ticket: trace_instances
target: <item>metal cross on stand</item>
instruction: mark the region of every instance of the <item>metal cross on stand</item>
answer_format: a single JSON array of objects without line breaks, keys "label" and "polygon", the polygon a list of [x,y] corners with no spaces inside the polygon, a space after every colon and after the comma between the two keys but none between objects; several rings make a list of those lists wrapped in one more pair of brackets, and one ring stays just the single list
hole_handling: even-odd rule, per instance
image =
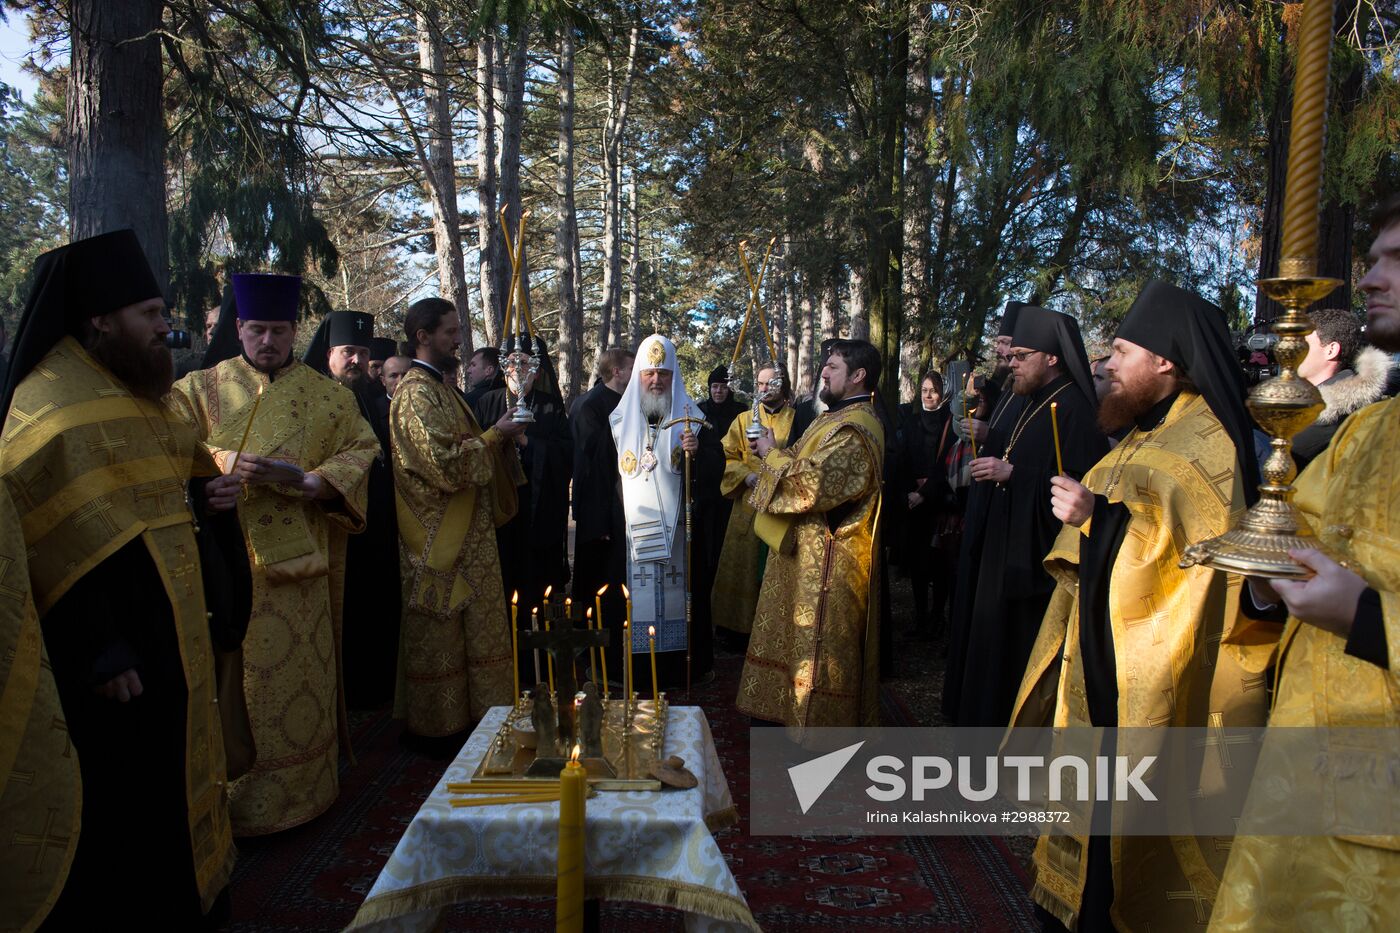
[{"label": "metal cross on stand", "polygon": [[[555,705],[558,724],[557,734],[566,754],[573,744],[576,734],[574,698],[579,689],[574,674],[574,661],[578,654],[594,647],[604,649],[610,644],[611,632],[607,629],[574,628],[572,619],[560,619],[561,624],[550,631],[521,631],[521,644],[524,649],[546,651],[554,658],[558,701]],[[556,756],[544,754],[547,750],[540,748],[541,758],[552,758]],[[559,768],[563,767],[562,759]]]}]

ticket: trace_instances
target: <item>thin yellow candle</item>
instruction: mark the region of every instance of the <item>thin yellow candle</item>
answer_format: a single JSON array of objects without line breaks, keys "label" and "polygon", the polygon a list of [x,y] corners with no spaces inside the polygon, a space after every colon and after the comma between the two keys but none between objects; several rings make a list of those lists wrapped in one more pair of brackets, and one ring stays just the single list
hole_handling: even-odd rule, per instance
[{"label": "thin yellow candle", "polygon": [[1326,126],[1334,0],[1306,0],[1300,20],[1283,209],[1283,222],[1280,273],[1284,275],[1312,275],[1316,269],[1319,211]]},{"label": "thin yellow candle", "polygon": [[234,462],[234,466],[236,467],[244,451],[251,432],[251,428],[263,394],[264,386],[260,385],[243,434],[238,447],[235,453]]},{"label": "thin yellow candle", "polygon": [[478,798],[456,798],[450,799],[450,805],[454,808],[463,808],[517,804],[538,803],[550,803],[560,798],[552,794],[519,794],[515,795]]},{"label": "thin yellow candle", "polygon": [[[553,654],[550,652],[546,652],[546,660],[548,675],[548,687],[551,698],[555,693],[555,684],[553,662]],[[544,630],[547,635],[551,630],[551,624],[547,614],[544,623]]]},{"label": "thin yellow candle", "polygon": [[512,705],[518,702],[521,692],[519,681],[518,658],[518,633],[517,626],[518,604],[518,591],[513,591],[511,601],[512,669],[514,693],[513,694]]},{"label": "thin yellow candle", "polygon": [[[590,678],[597,686],[597,656],[599,649],[595,647],[590,646],[589,650]],[[593,608],[586,609],[586,629],[590,631],[594,630],[594,625]]]},{"label": "thin yellow candle", "polygon": [[[539,648],[533,649],[534,671],[534,682],[532,689],[540,683],[541,677],[541,673],[539,659]],[[531,609],[531,628],[532,632],[538,632],[539,628],[538,621],[538,606]]]},{"label": "thin yellow candle", "polygon": [[[596,592],[595,597],[596,618],[599,630],[604,628],[602,617],[601,604],[601,597],[609,587],[606,584]],[[608,676],[606,660],[606,650],[599,648],[602,660],[602,673],[603,679],[602,688],[604,700],[608,698]]]},{"label": "thin yellow candle", "polygon": [[630,621],[625,620],[623,626],[624,672],[624,704],[630,704],[631,698],[631,682],[632,678],[631,667],[630,634]]},{"label": "thin yellow candle", "polygon": [[649,626],[648,631],[649,649],[654,701],[659,699],[659,694],[655,650],[655,626]]},{"label": "thin yellow candle", "polygon": [[632,645],[630,631],[632,619],[632,604],[630,598],[630,592],[625,584],[622,587],[625,604],[625,616],[623,636],[623,643],[625,666],[625,701],[630,704],[632,696]]},{"label": "thin yellow candle", "polygon": [[566,765],[560,776],[560,812],[557,868],[556,933],[581,933],[583,926],[585,869],[584,865],[587,775],[585,770],[579,762],[580,746],[576,744]]},{"label": "thin yellow candle", "polygon": [[[975,434],[971,424],[969,422],[968,430],[972,459],[976,459],[977,457]],[[967,395],[965,390],[962,401],[963,415],[965,421],[968,421]]]},{"label": "thin yellow candle", "polygon": [[1058,428],[1057,410],[1058,403],[1053,401],[1050,406],[1054,446],[1057,470],[1057,475],[1063,475],[1064,472],[1063,467],[1061,450],[1060,435]]}]

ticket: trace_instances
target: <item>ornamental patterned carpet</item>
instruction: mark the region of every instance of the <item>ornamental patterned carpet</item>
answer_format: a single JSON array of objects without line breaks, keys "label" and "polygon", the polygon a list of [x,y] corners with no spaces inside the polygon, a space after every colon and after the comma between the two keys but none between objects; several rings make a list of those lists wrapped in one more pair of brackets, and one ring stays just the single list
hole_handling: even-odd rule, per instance
[{"label": "ornamental patterned carpet", "polygon": [[[956,837],[748,837],[747,720],[732,707],[742,658],[721,652],[717,657],[717,679],[694,692],[706,712],[743,822],[719,835],[719,844],[764,931],[1037,930],[1027,893],[1029,882],[1020,860],[999,839]],[[447,766],[400,745],[400,728],[384,711],[353,716],[358,766],[342,765],[340,798],[328,812],[305,826],[274,836],[242,842],[234,878],[232,919],[223,929],[240,932],[340,930],[349,922],[415,811]],[[932,668],[941,667],[938,644],[899,639],[897,679],[882,689],[883,720],[890,725],[922,725],[910,709],[926,707]],[[458,906],[446,916],[446,930],[508,933],[553,930],[553,902],[515,899]],[[603,933],[668,933],[684,929],[679,914],[641,905],[604,904],[600,918]]]}]

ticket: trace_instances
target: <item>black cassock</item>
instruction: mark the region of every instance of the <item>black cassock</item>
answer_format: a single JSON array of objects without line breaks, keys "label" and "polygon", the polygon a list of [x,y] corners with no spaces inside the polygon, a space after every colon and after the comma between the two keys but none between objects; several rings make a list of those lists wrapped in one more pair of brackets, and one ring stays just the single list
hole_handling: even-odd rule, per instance
[{"label": "black cassock", "polygon": [[[559,600],[570,577],[567,552],[567,531],[570,481],[574,467],[574,445],[568,417],[560,397],[535,391],[526,401],[536,420],[526,426],[527,445],[517,448],[527,483],[518,489],[519,505],[516,516],[496,531],[502,578],[507,601],[518,591],[521,606],[540,606],[545,587],[553,587],[552,599]],[[503,387],[484,394],[475,406],[479,423],[484,426],[495,424],[516,401]]]},{"label": "black cassock", "polygon": [[[719,493],[719,483],[722,478],[722,472],[714,478],[714,490],[698,490],[693,511],[693,521],[696,528],[703,527],[704,550],[697,549],[693,557],[697,564],[702,561],[711,580],[718,566],[724,539],[732,512],[733,500]],[[731,396],[728,401],[720,405],[708,398],[697,405],[722,442],[735,417],[748,416],[751,410]]]},{"label": "black cassock", "polygon": [[1008,450],[1014,473],[1004,485],[986,481],[974,483],[978,515],[969,508],[955,624],[967,641],[962,659],[960,689],[954,719],[958,726],[1005,727],[1055,582],[1042,565],[1062,525],[1051,510],[1050,481],[1057,472],[1049,401],[1057,402],[1059,430],[1065,474],[1078,480],[1108,452],[1107,440],[1097,427],[1095,409],[1067,376],[1061,376],[1023,399],[1015,409],[1009,408],[999,423],[994,448],[979,447],[979,456],[1002,456]]},{"label": "black cassock", "polygon": [[[187,688],[171,608],[161,578],[142,538],[125,545],[76,582],[40,620],[71,741],[79,759],[83,797],[80,841],[63,892],[44,924],[46,930],[87,929],[95,910],[134,916],[158,912],[172,928],[197,929],[203,922],[192,865],[185,782],[185,753]],[[200,518],[198,538],[213,648],[231,652],[242,644],[251,608],[252,590],[246,550],[235,511]],[[92,690],[128,669],[137,670],[143,693],[124,703],[98,696]],[[202,512],[202,482],[190,484],[196,507]]]},{"label": "black cassock", "polygon": [[[573,510],[576,528],[573,597],[593,605],[595,592],[606,583],[609,587],[602,604],[604,620],[616,633],[608,658],[609,672],[616,681],[621,668],[621,624],[626,612],[620,591],[626,575],[626,524],[621,495],[618,458],[608,418],[622,397],[601,383],[576,401],[571,413],[574,454]],[[691,678],[702,677],[713,669],[713,632],[710,605],[713,569],[700,560],[692,560]],[[725,463],[720,434],[714,426],[699,431],[700,448],[692,460],[693,510],[717,495]],[[657,654],[658,677],[664,687],[683,688],[685,681],[685,652],[669,652]],[[642,668],[634,668],[634,690],[643,697],[649,690],[645,655],[637,655]],[[712,546],[704,529],[693,523],[692,555],[704,553]],[[684,534],[682,514],[677,533]]]},{"label": "black cassock", "polygon": [[362,413],[380,442],[381,450],[371,465],[368,480],[366,531],[349,537],[347,546],[343,638],[343,661],[348,707],[369,710],[391,702],[396,680],[401,598],[395,493],[389,439],[389,398],[378,381],[368,380],[354,391]]}]

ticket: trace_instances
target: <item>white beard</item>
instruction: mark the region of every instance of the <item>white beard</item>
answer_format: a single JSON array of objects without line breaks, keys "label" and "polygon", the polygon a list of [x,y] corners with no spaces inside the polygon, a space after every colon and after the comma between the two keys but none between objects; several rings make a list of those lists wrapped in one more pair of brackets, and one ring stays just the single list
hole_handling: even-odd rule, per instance
[{"label": "white beard", "polygon": [[666,419],[670,413],[671,401],[670,393],[657,395],[645,390],[641,395],[640,400],[642,414],[648,422],[656,424]]}]

